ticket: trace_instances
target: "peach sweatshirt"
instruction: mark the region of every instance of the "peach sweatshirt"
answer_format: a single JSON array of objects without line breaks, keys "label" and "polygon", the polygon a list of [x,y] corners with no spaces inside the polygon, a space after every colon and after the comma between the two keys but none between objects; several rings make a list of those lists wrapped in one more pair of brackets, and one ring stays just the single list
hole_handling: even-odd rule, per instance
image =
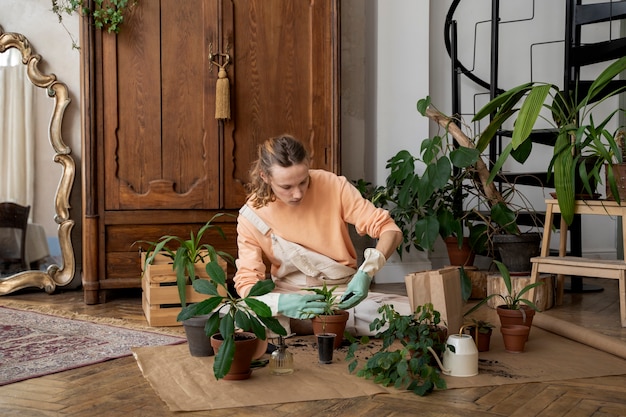
[{"label": "peach sweatshirt", "polygon": [[263,259],[263,254],[270,260],[272,276],[280,266],[279,261],[273,256],[271,233],[309,249],[330,257],[340,263],[357,269],[356,254],[345,223],[353,224],[359,234],[367,234],[375,239],[388,230],[400,231],[386,209],[377,208],[368,200],[363,198],[360,193],[346,178],[327,171],[311,169],[310,174],[310,186],[304,198],[298,206],[289,206],[278,200],[256,210],[248,204],[265,223],[271,228],[271,232],[264,235],[247,219],[240,215],[238,219],[237,234],[238,249],[237,272],[234,278],[235,287],[241,297],[247,295],[251,287],[259,280],[265,279],[266,269]]}]

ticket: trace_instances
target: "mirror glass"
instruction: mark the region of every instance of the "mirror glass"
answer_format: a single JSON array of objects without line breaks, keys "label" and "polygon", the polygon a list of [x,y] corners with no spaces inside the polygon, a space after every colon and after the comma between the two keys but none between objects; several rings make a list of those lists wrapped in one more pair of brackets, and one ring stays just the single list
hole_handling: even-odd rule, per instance
[{"label": "mirror glass", "polygon": [[[26,37],[22,34],[6,32],[0,26],[0,62],[3,66],[0,81],[6,83],[1,85],[0,123],[0,157],[3,181],[0,185],[0,203],[5,201],[31,206],[27,231],[26,256],[26,268],[0,269],[0,295],[31,287],[38,287],[51,294],[58,286],[68,285],[72,280],[75,272],[75,259],[70,235],[74,224],[69,212],[70,206],[69,201],[75,174],[75,165],[70,149],[64,142],[62,136],[63,114],[70,101],[67,86],[58,80],[54,74],[43,74],[39,67],[42,57],[34,51]],[[0,229],[0,252],[10,252],[18,247],[18,232]],[[49,216],[53,218],[56,225],[56,238],[48,239],[55,231],[45,231],[46,227],[32,220]],[[48,185],[49,179],[37,176],[50,176],[52,171],[57,178],[56,190]],[[55,166],[54,170],[36,170],[34,166],[41,166],[43,160]],[[48,120],[41,120],[39,106],[45,106],[49,115]],[[21,110],[22,121],[17,128],[11,127]],[[22,109],[31,108],[35,114],[32,118]],[[10,90],[9,98],[1,96]],[[23,84],[20,88],[14,89],[16,84]],[[17,93],[22,87],[25,94]],[[31,104],[29,97],[34,97]],[[46,141],[40,136],[47,136]]]}]

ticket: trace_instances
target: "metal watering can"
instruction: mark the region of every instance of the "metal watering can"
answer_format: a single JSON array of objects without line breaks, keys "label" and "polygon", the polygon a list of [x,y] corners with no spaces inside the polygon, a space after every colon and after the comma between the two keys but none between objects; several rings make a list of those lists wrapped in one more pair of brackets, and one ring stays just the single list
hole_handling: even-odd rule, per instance
[{"label": "metal watering can", "polygon": [[[458,377],[468,377],[478,375],[478,351],[473,338],[469,335],[462,333],[465,326],[462,326],[458,334],[453,334],[449,336],[446,342],[446,348],[443,354],[443,364],[439,359],[436,353],[429,346],[429,349],[435,358],[443,374]],[[449,345],[454,347],[454,352],[450,349]]]}]

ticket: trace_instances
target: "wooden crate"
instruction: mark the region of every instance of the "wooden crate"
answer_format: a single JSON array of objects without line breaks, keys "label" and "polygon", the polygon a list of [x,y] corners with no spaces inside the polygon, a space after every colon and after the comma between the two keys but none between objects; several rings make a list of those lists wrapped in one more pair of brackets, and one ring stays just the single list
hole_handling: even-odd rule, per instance
[{"label": "wooden crate", "polygon": [[[153,264],[147,266],[147,270],[143,272],[142,283],[142,305],[144,314],[150,326],[179,326],[183,324],[176,319],[182,308],[176,283],[176,274],[172,267],[172,260],[166,256],[162,255],[157,255]],[[195,303],[208,298],[208,295],[200,294],[193,290],[191,284],[188,284],[186,290],[186,299],[187,303]],[[195,268],[196,276],[200,279],[208,279],[204,263],[198,263]],[[226,273],[227,267],[227,263],[223,259],[219,258],[219,263]],[[145,255],[142,253],[142,266],[143,268]]]}]

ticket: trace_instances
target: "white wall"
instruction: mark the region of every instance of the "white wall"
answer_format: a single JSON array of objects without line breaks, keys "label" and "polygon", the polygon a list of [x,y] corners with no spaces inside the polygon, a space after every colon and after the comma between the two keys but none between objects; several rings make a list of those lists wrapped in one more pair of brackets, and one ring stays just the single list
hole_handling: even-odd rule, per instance
[{"label": "white wall", "polygon": [[[372,74],[369,80],[376,80],[374,85],[367,85],[370,108],[370,117],[366,121],[366,149],[370,152],[368,170],[370,182],[379,185],[384,185],[388,172],[385,167],[388,159],[401,150],[407,149],[414,153],[418,152],[421,141],[428,136],[429,122],[416,111],[416,104],[419,99],[428,96],[429,67],[428,62],[429,38],[429,13],[430,5],[427,0],[403,0],[385,1],[381,0],[376,3],[376,11],[373,7],[369,10],[376,27],[376,58],[368,62],[368,69]],[[403,256],[403,262],[394,256],[376,276],[376,283],[395,282],[403,282],[405,275],[411,272],[430,269],[431,264],[426,253],[413,251],[409,254]]]},{"label": "white wall", "polygon": [[416,111],[416,102],[428,94],[429,67],[428,62],[429,38],[429,0],[394,0],[393,2],[385,1],[378,1],[377,25],[376,94],[376,147],[374,173],[374,183],[383,184],[388,173],[385,166],[388,159],[402,149],[419,150],[420,141],[428,136],[428,121]]}]

